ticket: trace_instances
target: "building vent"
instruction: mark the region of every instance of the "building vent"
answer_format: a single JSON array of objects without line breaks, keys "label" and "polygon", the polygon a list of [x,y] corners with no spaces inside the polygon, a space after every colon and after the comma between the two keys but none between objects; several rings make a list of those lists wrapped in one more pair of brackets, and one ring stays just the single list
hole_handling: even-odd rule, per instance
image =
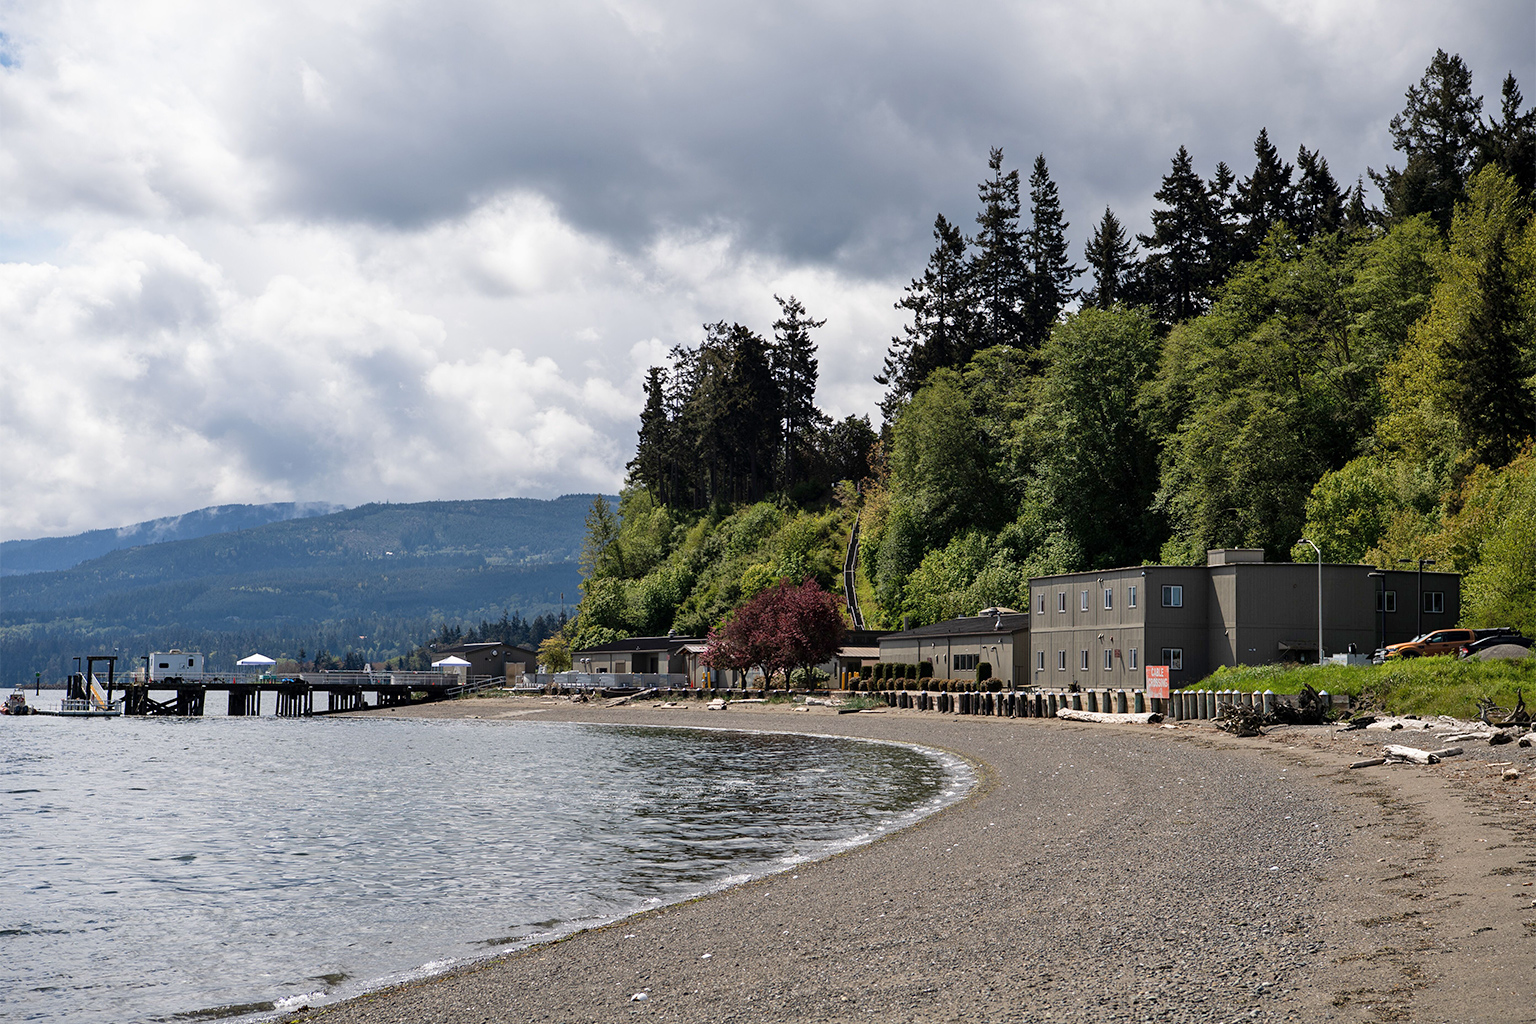
[{"label": "building vent", "polygon": [[1224,549],[1208,549],[1207,556],[1207,566],[1219,566],[1243,563],[1261,563],[1265,561],[1263,548],[1226,548]]}]

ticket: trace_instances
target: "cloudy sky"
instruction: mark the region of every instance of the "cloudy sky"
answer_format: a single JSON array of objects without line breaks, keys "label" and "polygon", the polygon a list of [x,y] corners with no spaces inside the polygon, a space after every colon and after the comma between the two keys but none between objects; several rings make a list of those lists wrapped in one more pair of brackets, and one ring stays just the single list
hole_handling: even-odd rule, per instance
[{"label": "cloudy sky", "polygon": [[1173,151],[1185,143],[1206,175],[1223,159],[1246,174],[1261,125],[1285,154],[1319,146],[1342,181],[1393,160],[1386,124],[1439,46],[1465,57],[1491,107],[1507,70],[1536,98],[1536,10],[1528,0],[1167,0],[930,4],[825,0],[812,4],[568,0],[560,4],[335,0],[294,2],[0,0],[0,538],[60,535],[230,502],[538,496],[618,487],[632,451],[644,369],[722,317],[769,330],[776,294],[799,296],[827,325],[821,334],[821,406],[837,415],[873,412],[880,389],[870,380],[899,321],[892,304],[925,259],[936,212],[970,225],[990,145],[1024,168],[1043,151],[1068,207],[1075,256],[1105,204],[1140,231]]}]

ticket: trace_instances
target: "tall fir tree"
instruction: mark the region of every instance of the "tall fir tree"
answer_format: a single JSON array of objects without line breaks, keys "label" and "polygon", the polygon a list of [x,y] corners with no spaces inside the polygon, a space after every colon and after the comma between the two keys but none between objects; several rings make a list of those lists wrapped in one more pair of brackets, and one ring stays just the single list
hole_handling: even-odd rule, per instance
[{"label": "tall fir tree", "polygon": [[1084,303],[1102,309],[1108,309],[1129,298],[1127,293],[1135,275],[1137,248],[1128,238],[1121,223],[1107,205],[1103,217],[1085,248],[1085,258],[1094,275],[1094,286],[1084,297]]},{"label": "tall fir tree", "polygon": [[902,404],[917,390],[932,371],[943,366],[965,365],[974,349],[969,268],[966,258],[967,238],[941,214],[935,219],[934,234],[936,245],[922,276],[912,280],[895,307],[907,311],[911,318],[900,337],[893,338],[881,372],[874,379],[889,389],[880,404],[886,424],[893,423]]},{"label": "tall fir tree", "polygon": [[1279,158],[1277,150],[1268,138],[1267,128],[1262,128],[1254,144],[1256,161],[1254,170],[1250,176],[1237,184],[1233,208],[1240,218],[1233,263],[1244,262],[1253,257],[1275,223],[1290,223],[1294,215],[1294,200],[1291,183],[1294,167]]},{"label": "tall fir tree", "polygon": [[661,504],[674,500],[668,489],[672,426],[668,413],[666,397],[666,371],[659,367],[651,367],[648,372],[645,386],[646,402],[641,414],[641,421],[635,458],[628,464],[632,480],[647,488]]},{"label": "tall fir tree", "polygon": [[1025,236],[1020,227],[1020,187],[1018,170],[1003,172],[1003,150],[992,148],[989,159],[990,178],[978,187],[983,210],[976,217],[979,230],[974,240],[975,250],[969,261],[969,274],[975,304],[973,328],[974,342],[967,347],[974,350],[1000,344],[1014,346],[1022,345],[1027,329],[1026,312],[1031,292],[1031,277],[1025,250]]},{"label": "tall fir tree", "polygon": [[803,482],[815,449],[818,431],[826,426],[826,417],[816,408],[815,395],[819,372],[817,348],[810,334],[827,322],[810,317],[801,302],[792,295],[787,300],[775,295],[782,316],[773,324],[772,371],[778,390],[783,442],[783,486],[791,487]]},{"label": "tall fir tree", "polygon": [[1304,145],[1299,148],[1297,162],[1299,177],[1294,197],[1294,214],[1292,225],[1300,241],[1304,243],[1316,237],[1333,233],[1344,228],[1346,195],[1332,176],[1326,159],[1318,151],[1309,151]]},{"label": "tall fir tree", "polygon": [[1232,267],[1238,262],[1240,243],[1239,239],[1240,219],[1237,209],[1237,177],[1225,161],[1219,161],[1213,176],[1206,186],[1212,218],[1208,242],[1208,253],[1211,279],[1218,282],[1225,279]]},{"label": "tall fir tree", "polygon": [[1460,57],[1439,49],[1419,83],[1407,89],[1405,109],[1389,123],[1395,148],[1407,158],[1401,171],[1389,165],[1383,173],[1367,170],[1383,194],[1388,215],[1397,220],[1428,212],[1442,231],[1448,230],[1456,204],[1464,197],[1481,133],[1482,98],[1472,94],[1471,72]]},{"label": "tall fir tree", "polygon": [[1523,98],[1514,75],[1510,72],[1504,80],[1501,93],[1501,106],[1499,119],[1490,122],[1480,135],[1477,159],[1478,167],[1491,163],[1512,178],[1524,200],[1530,201],[1536,191],[1536,106],[1521,112]]},{"label": "tall fir tree", "polygon": [[1165,323],[1175,323],[1203,312],[1207,305],[1214,280],[1211,257],[1212,239],[1220,226],[1206,184],[1194,170],[1191,156],[1183,145],[1172,159],[1172,168],[1153,197],[1163,206],[1151,213],[1152,234],[1137,236],[1148,252],[1143,266],[1149,300]]},{"label": "tall fir tree", "polygon": [[1026,347],[1036,352],[1043,345],[1063,308],[1078,295],[1072,284],[1082,271],[1070,261],[1066,230],[1069,224],[1065,221],[1057,187],[1051,178],[1044,156],[1040,153],[1035,160],[1030,179],[1031,223],[1025,243],[1029,269],[1029,300],[1026,310]]}]

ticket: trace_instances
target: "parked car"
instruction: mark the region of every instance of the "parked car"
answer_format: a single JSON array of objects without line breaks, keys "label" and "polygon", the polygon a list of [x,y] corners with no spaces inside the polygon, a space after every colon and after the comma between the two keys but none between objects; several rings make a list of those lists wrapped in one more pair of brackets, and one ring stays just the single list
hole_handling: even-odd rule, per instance
[{"label": "parked car", "polygon": [[1383,652],[1383,660],[1452,654],[1456,653],[1464,645],[1469,645],[1479,639],[1476,630],[1468,628],[1438,629],[1405,642],[1387,646]]},{"label": "parked car", "polygon": [[1489,634],[1459,648],[1458,655],[1464,658],[1492,647],[1503,645],[1516,645],[1529,649],[1532,645],[1533,641],[1514,630],[1486,631],[1480,630],[1476,632]]}]

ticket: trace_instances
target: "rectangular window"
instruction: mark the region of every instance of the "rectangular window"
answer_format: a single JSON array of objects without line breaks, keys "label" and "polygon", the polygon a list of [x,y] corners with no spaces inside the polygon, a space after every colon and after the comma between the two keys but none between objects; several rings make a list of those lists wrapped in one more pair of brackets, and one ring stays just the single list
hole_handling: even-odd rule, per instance
[{"label": "rectangular window", "polygon": [[1138,589],[1137,585],[1129,585],[1128,590],[1127,607],[1132,608],[1137,607],[1137,593]]},{"label": "rectangular window", "polygon": [[1085,589],[1081,591],[1080,598],[1080,610],[1084,612],[1088,611],[1089,607],[1089,591]]},{"label": "rectangular window", "polygon": [[971,671],[975,670],[979,662],[979,655],[975,654],[958,654],[953,656],[952,663],[952,668],[956,671]]},{"label": "rectangular window", "polygon": [[1067,611],[1067,598],[1065,590],[1058,592],[1058,613],[1064,613]]},{"label": "rectangular window", "polygon": [[1043,650],[1038,652],[1037,653],[1037,669],[1042,670],[1046,669],[1046,654]]},{"label": "rectangular window", "polygon": [[1058,671],[1064,671],[1067,669],[1067,652],[1061,649],[1058,653]]},{"label": "rectangular window", "polygon": [[1179,585],[1165,585],[1161,587],[1162,597],[1162,607],[1177,608],[1183,606],[1183,587]]},{"label": "rectangular window", "polygon": [[1103,592],[1104,606],[1104,610],[1111,610],[1113,607],[1113,590],[1110,588],[1105,588]]},{"label": "rectangular window", "polygon": [[1396,591],[1384,591],[1378,590],[1376,593],[1376,610],[1378,613],[1383,612],[1390,612],[1395,613],[1397,610]]},{"label": "rectangular window", "polygon": [[1445,609],[1444,606],[1444,592],[1429,591],[1423,594],[1424,601],[1423,612],[1430,614],[1443,614]]},{"label": "rectangular window", "polygon": [[1138,653],[1138,648],[1129,648],[1129,668],[1135,670],[1139,668]]},{"label": "rectangular window", "polygon": [[1042,593],[1038,596],[1038,614],[1045,614],[1046,610],[1046,596]]},{"label": "rectangular window", "polygon": [[1113,651],[1109,649],[1103,650],[1103,666],[1105,670],[1113,670]]},{"label": "rectangular window", "polygon": [[1080,669],[1085,671],[1089,669],[1089,652],[1083,649],[1080,653]]},{"label": "rectangular window", "polygon": [[1183,667],[1183,650],[1180,648],[1162,648],[1162,663],[1168,667],[1171,671],[1182,671]]}]

